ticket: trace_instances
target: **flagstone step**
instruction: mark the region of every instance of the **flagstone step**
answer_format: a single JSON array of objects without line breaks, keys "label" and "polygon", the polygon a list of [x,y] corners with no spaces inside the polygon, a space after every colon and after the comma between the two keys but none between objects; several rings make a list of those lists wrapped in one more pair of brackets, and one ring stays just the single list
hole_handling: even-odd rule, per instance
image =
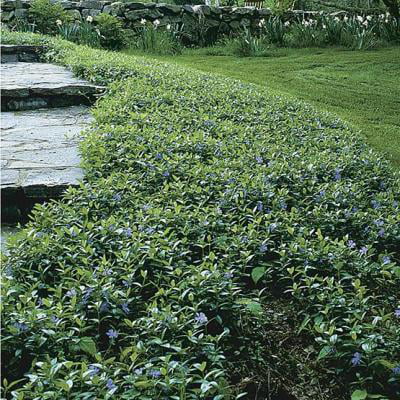
[{"label": "flagstone step", "polygon": [[36,45],[10,45],[0,44],[1,58],[1,63],[20,62],[40,62],[40,54],[44,51],[45,47]]},{"label": "flagstone step", "polygon": [[81,131],[87,127],[92,119],[86,106],[75,106],[63,108],[13,112],[2,112],[1,141],[2,154],[1,167],[1,197],[2,221],[12,222],[23,220],[34,204],[58,197],[70,186],[76,186],[83,177],[83,173],[80,167],[80,158],[78,147]]},{"label": "flagstone step", "polygon": [[63,67],[55,65],[42,63],[31,63],[19,62],[1,64],[1,72],[2,78],[0,87],[1,91],[2,111],[12,111],[29,110],[41,108],[47,108],[62,107],[82,104],[87,105],[93,104],[97,97],[104,92],[104,88],[74,77],[72,72]]}]

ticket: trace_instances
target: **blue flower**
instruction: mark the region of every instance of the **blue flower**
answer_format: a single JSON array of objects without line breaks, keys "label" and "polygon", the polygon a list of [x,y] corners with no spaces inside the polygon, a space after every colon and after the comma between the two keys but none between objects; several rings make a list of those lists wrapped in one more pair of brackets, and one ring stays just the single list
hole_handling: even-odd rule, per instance
[{"label": "blue flower", "polygon": [[100,313],[104,313],[109,311],[109,304],[105,301],[101,303],[100,308]]},{"label": "blue flower", "polygon": [[99,370],[100,372],[99,368],[94,365],[90,365],[88,369],[89,369],[89,373],[90,377],[92,377],[98,374]]},{"label": "blue flower", "polygon": [[385,230],[384,229],[380,229],[378,233],[379,238],[380,237],[384,237],[385,234]]},{"label": "blue flower", "polygon": [[259,247],[259,251],[262,253],[264,253],[268,250],[268,246],[265,244],[261,244]]},{"label": "blue flower", "polygon": [[287,209],[287,205],[285,201],[281,200],[279,204],[280,204],[281,209],[285,210]]},{"label": "blue flower", "polygon": [[205,324],[208,322],[208,319],[206,315],[202,312],[198,313],[196,313],[196,315],[194,319],[196,323],[200,325]]},{"label": "blue flower", "polygon": [[149,372],[149,376],[153,378],[159,378],[161,376],[161,372],[158,370],[150,370]]},{"label": "blue flower", "polygon": [[168,171],[164,171],[162,175],[165,177],[169,177],[170,176],[170,172]]},{"label": "blue flower", "polygon": [[394,315],[398,318],[400,318],[400,307],[398,310],[397,308],[394,312]]},{"label": "blue flower", "polygon": [[157,153],[155,157],[157,160],[161,160],[163,157],[162,153]]},{"label": "blue flower", "polygon": [[107,381],[106,387],[110,390],[113,390],[114,389],[118,387],[116,386],[111,378],[110,377]]},{"label": "blue flower", "polygon": [[396,367],[392,369],[393,374],[396,375],[400,375],[400,365],[396,366]]},{"label": "blue flower", "polygon": [[382,260],[383,261],[383,265],[385,265],[390,264],[391,260],[389,256],[384,256]]},{"label": "blue flower", "polygon": [[70,289],[72,290],[68,290],[66,294],[66,296],[70,297],[74,297],[76,294],[76,290],[74,289]]},{"label": "blue flower", "polygon": [[132,230],[131,228],[127,228],[123,230],[123,234],[127,237],[131,237],[132,235]]},{"label": "blue flower", "polygon": [[52,315],[50,319],[51,319],[52,322],[57,324],[61,319],[53,315]]},{"label": "blue flower", "polygon": [[106,333],[107,336],[111,339],[116,339],[118,336],[118,332],[113,329],[109,329]]},{"label": "blue flower", "polygon": [[115,194],[112,198],[114,201],[119,202],[120,202],[122,198],[120,194],[116,193],[118,194]]},{"label": "blue flower", "polygon": [[361,355],[359,352],[355,352],[357,353],[354,353],[352,358],[351,359],[351,363],[353,366],[357,366],[360,365],[362,356]]},{"label": "blue flower", "polygon": [[134,370],[134,373],[137,375],[142,375],[143,371],[143,368],[138,368]]},{"label": "blue flower", "polygon": [[229,279],[233,278],[233,273],[231,272],[227,272],[224,274],[224,278]]},{"label": "blue flower", "polygon": [[24,323],[16,322],[15,324],[14,322],[14,327],[18,329],[19,331],[20,332],[24,332],[28,330],[28,326]]},{"label": "blue flower", "polygon": [[257,211],[262,212],[263,210],[263,203],[260,201],[258,201],[256,207]]},{"label": "blue flower", "polygon": [[361,255],[366,255],[368,251],[368,248],[365,246],[363,246],[359,251]]},{"label": "blue flower", "polygon": [[349,240],[347,243],[348,247],[352,249],[352,248],[356,247],[356,243],[352,240]]},{"label": "blue flower", "polygon": [[263,164],[263,158],[261,156],[257,156],[256,158],[256,162],[259,164]]},{"label": "blue flower", "polygon": [[127,303],[123,303],[121,306],[122,310],[126,313],[128,314],[130,311],[129,307]]},{"label": "blue flower", "polygon": [[334,179],[337,181],[341,179],[341,174],[339,169],[337,169],[339,168],[335,169],[334,174]]},{"label": "blue flower", "polygon": [[372,199],[371,204],[374,209],[376,209],[380,207],[380,203],[378,201],[374,200],[373,201]]}]

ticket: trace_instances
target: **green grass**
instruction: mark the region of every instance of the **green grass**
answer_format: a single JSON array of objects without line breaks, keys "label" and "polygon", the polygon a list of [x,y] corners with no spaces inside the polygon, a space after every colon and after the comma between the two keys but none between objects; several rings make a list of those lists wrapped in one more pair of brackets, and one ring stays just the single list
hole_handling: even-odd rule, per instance
[{"label": "green grass", "polygon": [[292,96],[310,103],[322,110],[333,112],[362,132],[372,147],[385,154],[400,169],[400,47],[368,51],[349,51],[337,49],[281,49],[271,51],[271,57],[241,58],[230,56],[218,56],[208,55],[209,49],[191,50],[180,56],[147,56],[184,65],[208,72],[212,72],[266,86],[276,93]]}]

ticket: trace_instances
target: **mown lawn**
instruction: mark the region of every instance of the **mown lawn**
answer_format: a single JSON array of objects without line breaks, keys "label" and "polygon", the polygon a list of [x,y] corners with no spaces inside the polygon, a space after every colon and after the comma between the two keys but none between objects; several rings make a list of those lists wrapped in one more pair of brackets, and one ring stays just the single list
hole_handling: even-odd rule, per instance
[{"label": "mown lawn", "polygon": [[183,64],[204,71],[213,72],[269,87],[274,92],[292,96],[311,103],[320,109],[333,112],[364,133],[371,146],[380,151],[386,153],[396,166],[400,166],[400,47],[394,47],[370,51],[349,51],[338,49],[281,49],[271,51],[271,57],[245,58],[209,55],[207,49],[189,50],[180,56],[150,56],[162,60]]}]

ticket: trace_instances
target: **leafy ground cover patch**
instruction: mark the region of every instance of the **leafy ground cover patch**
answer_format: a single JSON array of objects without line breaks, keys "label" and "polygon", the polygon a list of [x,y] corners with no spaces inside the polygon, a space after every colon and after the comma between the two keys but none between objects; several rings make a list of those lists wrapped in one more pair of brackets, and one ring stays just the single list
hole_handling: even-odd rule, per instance
[{"label": "leafy ground cover patch", "polygon": [[[395,399],[399,394],[400,334],[400,242],[399,175],[340,120],[293,100],[277,97],[261,87],[160,62],[78,46],[64,41],[27,34],[4,33],[3,42],[46,43],[48,59],[69,66],[75,73],[98,83],[109,84],[109,91],[94,109],[95,123],[86,133],[82,148],[86,177],[80,188],[69,190],[62,201],[36,207],[28,227],[11,243],[3,264],[3,376],[6,395],[19,399],[43,398],[198,399],[269,398],[333,398],[374,395],[382,399]],[[274,392],[275,382],[281,382],[280,392]]]},{"label": "leafy ground cover patch", "polygon": [[[151,56],[150,57],[187,66],[206,72],[219,74],[264,86],[278,94],[286,94],[313,104],[319,109],[335,113],[353,125],[354,130],[361,130],[372,147],[387,155],[396,167],[400,167],[400,139],[398,134],[400,127],[398,112],[400,105],[400,83],[398,77],[400,73],[400,66],[397,61],[400,57],[400,47],[393,47],[370,51],[351,52],[335,48],[317,49],[281,49],[269,50],[270,57],[254,58],[237,58],[228,53],[224,47],[213,47],[204,49],[188,50],[183,54],[172,57]],[[131,54],[138,54],[130,49]]]}]

